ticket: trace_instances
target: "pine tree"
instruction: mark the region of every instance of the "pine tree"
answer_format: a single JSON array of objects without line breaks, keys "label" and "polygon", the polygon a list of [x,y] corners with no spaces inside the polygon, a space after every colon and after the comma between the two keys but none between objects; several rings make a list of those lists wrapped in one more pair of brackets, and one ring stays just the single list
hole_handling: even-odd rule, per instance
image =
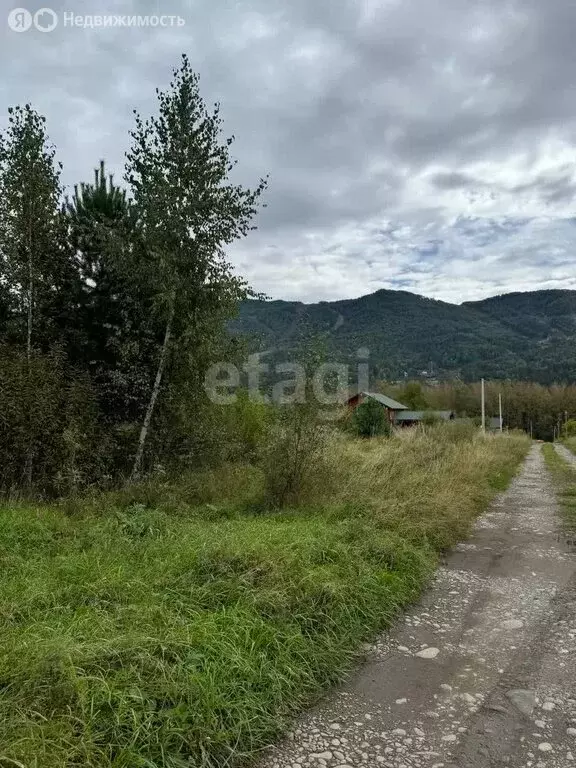
[{"label": "pine tree", "polygon": [[70,242],[74,252],[79,276],[77,304],[77,320],[73,331],[76,339],[75,350],[71,353],[75,360],[95,371],[103,367],[114,367],[118,361],[118,337],[122,332],[125,324],[124,309],[128,299],[117,252],[128,218],[129,209],[125,191],[114,184],[112,175],[106,176],[104,160],[94,172],[94,184],[84,183],[74,186],[74,197],[65,199],[64,212],[68,220]]}]

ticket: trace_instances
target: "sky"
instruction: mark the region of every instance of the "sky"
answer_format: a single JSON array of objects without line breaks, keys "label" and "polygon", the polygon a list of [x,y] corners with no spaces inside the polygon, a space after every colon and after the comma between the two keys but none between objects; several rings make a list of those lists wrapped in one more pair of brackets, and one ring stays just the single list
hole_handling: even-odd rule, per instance
[{"label": "sky", "polygon": [[[19,4],[33,14],[47,3],[59,22],[52,31],[10,29],[8,15],[17,5],[3,1],[0,13],[0,128],[5,126],[8,106],[29,101],[44,115],[69,189],[76,182],[90,180],[101,157],[120,182],[135,109],[145,117],[156,112],[155,87],[166,88],[183,52],[201,77],[201,92],[208,105],[219,101],[226,134],[235,136],[236,179],[250,187],[268,173],[269,185],[255,231],[231,248],[228,257],[253,287],[272,298],[310,302],[355,297],[384,288],[401,289],[455,303],[513,291],[576,287],[576,3],[572,0],[216,0],[48,0]],[[79,16],[175,15],[185,22],[180,26],[91,28],[64,24],[64,13]]]}]

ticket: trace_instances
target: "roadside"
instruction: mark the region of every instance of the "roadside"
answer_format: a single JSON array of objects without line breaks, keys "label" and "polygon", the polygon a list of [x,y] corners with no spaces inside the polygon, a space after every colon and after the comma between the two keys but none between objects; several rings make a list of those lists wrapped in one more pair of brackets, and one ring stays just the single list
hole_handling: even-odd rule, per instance
[{"label": "roadside", "polygon": [[539,447],[533,447],[521,473],[476,524],[472,539],[458,546],[447,559],[434,584],[417,607],[407,614],[390,636],[384,636],[366,651],[366,663],[349,682],[298,723],[291,735],[279,748],[273,749],[261,765],[297,768],[301,766],[383,766],[394,768],[502,765],[543,768],[558,768],[572,764],[576,750],[576,556],[560,533],[557,504]]},{"label": "roadside", "polygon": [[547,467],[552,476],[556,495],[564,521],[566,530],[573,533],[572,537],[567,533],[567,537],[571,542],[576,535],[576,457],[562,442],[552,444],[545,444],[542,449]]}]

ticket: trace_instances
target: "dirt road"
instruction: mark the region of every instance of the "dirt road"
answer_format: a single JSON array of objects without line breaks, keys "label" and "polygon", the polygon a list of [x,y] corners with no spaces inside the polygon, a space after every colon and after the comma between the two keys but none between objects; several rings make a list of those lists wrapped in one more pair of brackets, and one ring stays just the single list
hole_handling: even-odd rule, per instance
[{"label": "dirt road", "polygon": [[519,476],[477,523],[472,539],[458,546],[440,570],[436,580],[419,605],[388,635],[366,650],[367,660],[354,677],[296,725],[286,742],[271,750],[261,765],[266,768],[385,766],[389,768],[468,768],[508,765],[514,768],[562,768],[576,764],[576,552],[570,550],[560,532],[556,503],[539,448],[534,446]]}]

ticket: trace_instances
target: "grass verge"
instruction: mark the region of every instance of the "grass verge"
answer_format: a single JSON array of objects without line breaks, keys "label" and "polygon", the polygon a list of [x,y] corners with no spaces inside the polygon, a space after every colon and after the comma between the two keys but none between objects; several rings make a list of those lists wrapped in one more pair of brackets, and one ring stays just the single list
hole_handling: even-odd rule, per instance
[{"label": "grass verge", "polygon": [[559,455],[552,444],[548,443],[542,446],[543,453],[546,465],[550,471],[554,482],[556,495],[565,519],[567,527],[572,530],[576,530],[576,468]]},{"label": "grass verge", "polygon": [[576,454],[576,437],[563,437],[561,442],[571,453]]},{"label": "grass verge", "polygon": [[[439,552],[465,535],[473,519],[508,481],[528,449],[528,440],[518,437],[478,438],[439,428],[426,434],[414,432],[387,440],[336,441],[322,470],[325,486],[303,506],[272,515],[251,514],[252,505],[231,505],[229,489],[211,490],[209,505],[196,503],[197,489],[176,505],[174,487],[168,509],[141,501],[126,508],[126,498],[98,509],[94,503],[70,516],[63,508],[6,507],[0,511],[0,767],[53,768],[211,767],[243,764],[280,731],[299,710],[344,675],[361,641],[372,637],[418,595],[433,572]],[[249,472],[247,499],[258,498],[258,471]]]}]

